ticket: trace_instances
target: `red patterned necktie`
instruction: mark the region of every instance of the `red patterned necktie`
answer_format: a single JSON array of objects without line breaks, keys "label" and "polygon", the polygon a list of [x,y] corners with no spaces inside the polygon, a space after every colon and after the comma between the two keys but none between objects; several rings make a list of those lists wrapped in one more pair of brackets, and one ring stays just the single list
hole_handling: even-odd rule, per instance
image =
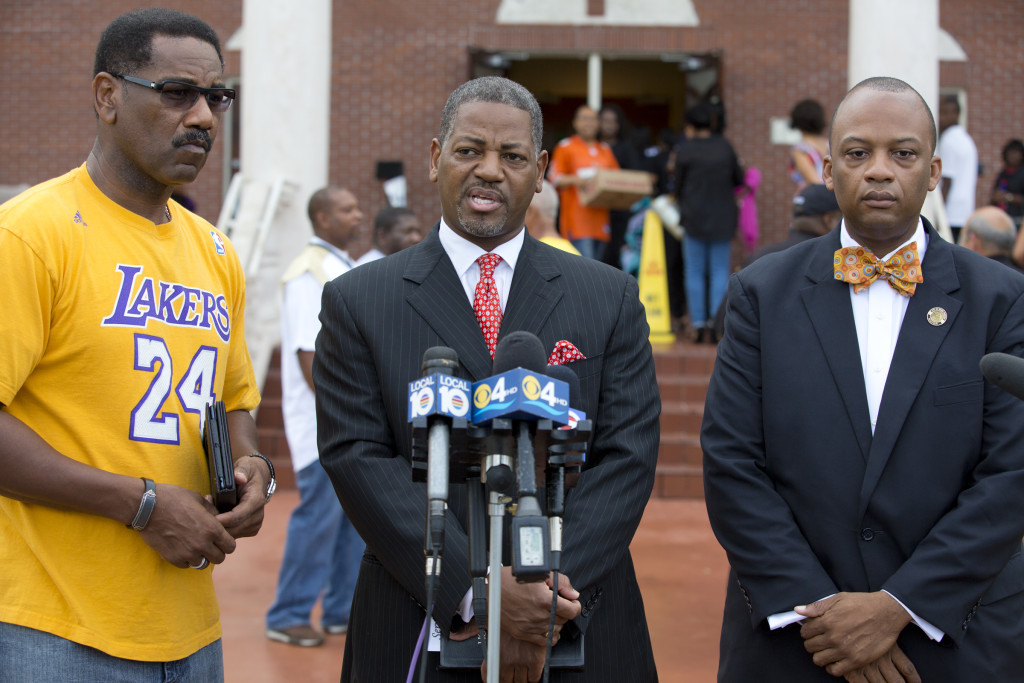
[{"label": "red patterned necktie", "polygon": [[904,246],[893,257],[882,263],[872,252],[860,246],[841,248],[834,253],[834,279],[852,284],[856,294],[869,287],[878,277],[884,277],[893,289],[903,296],[910,297],[915,293],[917,283],[924,282],[916,242]]},{"label": "red patterned necktie", "polygon": [[502,319],[502,314],[499,295],[494,278],[494,268],[503,260],[498,254],[488,253],[481,256],[477,259],[480,272],[480,278],[474,291],[473,307],[476,318],[480,326],[491,357],[493,359]]}]

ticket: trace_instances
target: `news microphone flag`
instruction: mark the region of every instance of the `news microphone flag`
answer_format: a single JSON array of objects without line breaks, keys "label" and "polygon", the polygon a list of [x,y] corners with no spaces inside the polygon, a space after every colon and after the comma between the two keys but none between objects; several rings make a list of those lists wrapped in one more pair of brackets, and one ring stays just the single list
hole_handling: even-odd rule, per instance
[{"label": "news microphone flag", "polygon": [[471,384],[468,380],[443,373],[437,372],[429,374],[409,383],[408,421],[412,421],[419,417],[441,416],[452,418],[468,418],[470,414],[470,400]]},{"label": "news microphone flag", "polygon": [[549,419],[560,425],[569,423],[569,391],[567,383],[523,368],[516,368],[474,383],[472,387],[473,405],[472,422],[477,425],[485,425],[498,418],[530,420]]}]

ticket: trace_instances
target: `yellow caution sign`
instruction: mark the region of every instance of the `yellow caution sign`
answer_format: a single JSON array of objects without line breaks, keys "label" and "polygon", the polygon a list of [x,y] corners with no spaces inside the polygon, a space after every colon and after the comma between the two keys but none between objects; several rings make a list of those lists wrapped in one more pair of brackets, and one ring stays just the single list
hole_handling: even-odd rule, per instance
[{"label": "yellow caution sign", "polygon": [[671,320],[664,243],[663,228],[660,218],[653,210],[647,210],[644,221],[638,282],[641,301],[645,307],[647,320],[650,328],[650,340],[652,344],[674,344],[675,336],[671,331]]}]

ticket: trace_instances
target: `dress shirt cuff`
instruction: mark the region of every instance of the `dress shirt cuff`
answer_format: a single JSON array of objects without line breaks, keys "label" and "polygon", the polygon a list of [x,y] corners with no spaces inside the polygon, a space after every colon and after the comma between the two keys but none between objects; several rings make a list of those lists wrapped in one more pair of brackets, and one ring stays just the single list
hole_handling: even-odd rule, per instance
[{"label": "dress shirt cuff", "polygon": [[[789,612],[778,613],[770,615],[767,618],[770,630],[774,630],[785,627],[794,623],[802,622],[806,617],[794,611],[787,611]],[[827,595],[819,600],[826,599],[834,594]]]},{"label": "dress shirt cuff", "polygon": [[793,611],[780,613],[769,615],[767,619],[769,624],[770,630],[775,630],[803,620],[806,618]]},{"label": "dress shirt cuff", "polygon": [[470,623],[474,616],[474,612],[472,604],[473,594],[472,587],[466,593],[460,602],[457,609],[457,614],[462,620],[466,624]]},{"label": "dress shirt cuff", "polygon": [[930,639],[937,642],[942,640],[945,635],[943,631],[930,623],[922,619],[911,610],[894,595],[888,591],[883,589],[885,593],[894,599],[908,614],[916,625],[921,628]]}]

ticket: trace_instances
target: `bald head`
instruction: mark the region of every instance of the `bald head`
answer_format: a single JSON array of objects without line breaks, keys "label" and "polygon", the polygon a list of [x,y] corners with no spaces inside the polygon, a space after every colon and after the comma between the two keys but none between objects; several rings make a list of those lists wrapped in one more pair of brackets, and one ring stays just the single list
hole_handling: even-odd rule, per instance
[{"label": "bald head", "polygon": [[932,112],[923,98],[917,90],[904,81],[891,77],[872,77],[862,81],[848,91],[834,111],[829,130],[829,139],[830,147],[834,146],[833,133],[836,119],[843,108],[844,103],[855,93],[865,89],[878,92],[899,93],[913,93],[920,104],[929,122],[929,139],[932,153],[934,153],[937,145],[937,132]]},{"label": "bald head", "polygon": [[534,195],[525,218],[526,228],[533,237],[538,239],[557,236],[557,231],[555,227],[555,220],[558,214],[559,202],[558,192],[550,182],[544,180],[542,184],[542,191]]},{"label": "bald head", "polygon": [[1011,217],[1000,208],[993,206],[985,206],[974,211],[970,216],[964,226],[961,236],[961,241],[963,245],[983,255],[988,256],[1010,255],[1016,239],[1016,227]]}]

